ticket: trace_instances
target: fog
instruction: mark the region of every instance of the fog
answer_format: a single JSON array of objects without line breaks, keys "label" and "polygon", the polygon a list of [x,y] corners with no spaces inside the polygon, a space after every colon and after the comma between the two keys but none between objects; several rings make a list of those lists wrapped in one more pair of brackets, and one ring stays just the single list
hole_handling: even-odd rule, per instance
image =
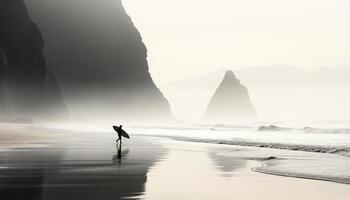
[{"label": "fog", "polygon": [[[349,120],[350,103],[350,66],[334,68],[324,68],[310,71],[306,71],[297,67],[285,66],[265,66],[263,67],[253,67],[245,69],[236,70],[235,74],[242,84],[247,87],[252,103],[256,110],[259,121],[282,121],[286,120],[301,121],[336,120]],[[163,85],[163,91],[170,102],[175,115],[195,121],[200,120],[206,111],[210,99],[219,85],[224,75],[226,68],[202,74],[194,78],[189,78]]]},{"label": "fog", "polygon": [[350,42],[349,38],[350,28],[350,2],[346,0],[241,0],[176,0],[149,0],[145,1],[135,0],[124,0],[123,3],[126,10],[141,33],[148,50],[148,59],[153,78],[161,85],[176,80],[192,77],[222,68],[230,67],[236,70],[256,66],[286,65],[299,67],[308,70],[323,67],[331,67],[350,64]]},{"label": "fog", "polygon": [[[238,1],[226,0],[211,1],[207,0],[150,0],[146,1],[134,0],[121,1],[139,32],[131,32],[129,19],[117,0],[59,0],[25,0],[32,17],[42,31],[45,42],[45,54],[48,64],[62,86],[63,93],[69,107],[78,119],[95,118],[123,119],[124,115],[115,115],[119,111],[142,113],[147,119],[158,113],[152,96],[163,96],[154,90],[141,89],[146,85],[153,85],[148,75],[148,69],[155,83],[169,102],[175,118],[182,120],[201,121],[211,97],[221,81],[225,70],[233,70],[237,77],[247,89],[260,121],[269,120],[349,120],[349,89],[350,43],[349,39],[350,5],[347,0],[288,0],[284,1],[274,0],[261,1],[257,0]],[[122,96],[124,104],[114,105]],[[131,108],[123,105],[132,104]],[[160,106],[164,110],[165,103]]]},{"label": "fog", "polygon": [[288,0],[284,1],[274,0],[261,1],[257,0],[219,0],[215,1],[205,0],[177,0],[152,0],[146,1],[124,0],[124,6],[142,35],[148,50],[148,59],[152,76],[155,81],[170,102],[173,112],[177,117],[196,121],[202,118],[211,97],[221,81],[225,70],[232,69],[240,80],[248,89],[253,103],[257,111],[260,120],[338,120],[349,119],[349,94],[350,42],[349,38],[350,28],[350,5],[348,0]]}]

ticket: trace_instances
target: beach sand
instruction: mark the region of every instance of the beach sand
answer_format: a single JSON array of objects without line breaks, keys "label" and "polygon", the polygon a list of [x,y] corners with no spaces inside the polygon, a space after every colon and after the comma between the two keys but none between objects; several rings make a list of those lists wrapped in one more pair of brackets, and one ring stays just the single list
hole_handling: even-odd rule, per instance
[{"label": "beach sand", "polygon": [[69,132],[65,133],[59,130],[49,129],[38,127],[34,124],[28,123],[29,124],[15,123],[0,123],[0,150],[15,148],[26,147],[40,147],[47,146],[53,143],[61,143],[68,140],[73,140]]},{"label": "beach sand", "polygon": [[[261,153],[265,149],[214,144],[208,144],[176,141],[164,138],[134,136],[129,140],[124,140],[121,148],[115,144],[116,135],[112,133],[86,132],[53,131],[52,136],[41,137],[42,132],[50,133],[50,129],[29,128],[38,137],[22,140],[25,145],[15,146],[15,142],[8,139],[1,142],[0,150],[0,199],[91,199],[122,199],[126,198],[139,199],[257,199],[273,199],[284,200],[295,199],[320,200],[324,199],[345,200],[350,196],[350,185],[323,181],[277,176],[254,172],[252,168],[261,167],[263,158],[269,154]],[[28,133],[19,128],[15,131],[19,138]],[[67,140],[67,135],[71,135],[72,140]],[[62,138],[57,135],[63,134]]]}]

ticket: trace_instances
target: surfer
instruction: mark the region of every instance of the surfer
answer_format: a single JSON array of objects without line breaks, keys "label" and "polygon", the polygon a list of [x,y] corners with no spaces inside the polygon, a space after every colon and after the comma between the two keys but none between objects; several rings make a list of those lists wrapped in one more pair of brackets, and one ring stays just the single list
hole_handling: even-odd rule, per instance
[{"label": "surfer", "polygon": [[119,140],[120,144],[122,143],[122,137],[128,138],[128,139],[130,138],[129,134],[122,129],[122,125],[118,126],[113,126],[113,128],[118,134],[118,139],[116,140],[117,144]]},{"label": "surfer", "polygon": [[122,144],[122,140],[121,142],[122,137],[121,132],[122,134],[122,126],[121,124],[118,128],[117,132],[118,134],[118,139],[116,140],[117,144],[119,140],[121,145]]}]

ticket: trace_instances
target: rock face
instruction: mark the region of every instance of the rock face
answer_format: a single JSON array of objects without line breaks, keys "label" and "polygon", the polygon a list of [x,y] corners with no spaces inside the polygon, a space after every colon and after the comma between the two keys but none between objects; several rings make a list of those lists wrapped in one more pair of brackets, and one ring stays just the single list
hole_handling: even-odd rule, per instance
[{"label": "rock face", "polygon": [[147,60],[147,50],[138,31],[124,9],[120,0],[38,0],[34,1],[25,0],[31,15],[43,32],[45,44],[45,54],[47,58],[49,67],[54,73],[61,84],[64,95],[71,111],[76,117],[120,120],[131,119],[147,120],[156,119],[171,119],[170,105],[154,83],[149,72]]},{"label": "rock face", "polygon": [[0,118],[5,119],[11,119],[23,118],[35,120],[49,120],[68,117],[68,113],[56,81],[53,75],[46,67],[45,59],[43,53],[43,42],[41,33],[37,27],[32,21],[22,0],[1,0],[0,3]]},{"label": "rock face", "polygon": [[232,71],[227,71],[221,83],[217,89],[212,97],[208,106],[206,116],[205,114],[205,119],[211,122],[221,123],[225,123],[246,122],[256,120],[256,113],[254,108],[250,100],[249,96],[248,91],[245,86],[241,85],[239,80],[237,79]]}]

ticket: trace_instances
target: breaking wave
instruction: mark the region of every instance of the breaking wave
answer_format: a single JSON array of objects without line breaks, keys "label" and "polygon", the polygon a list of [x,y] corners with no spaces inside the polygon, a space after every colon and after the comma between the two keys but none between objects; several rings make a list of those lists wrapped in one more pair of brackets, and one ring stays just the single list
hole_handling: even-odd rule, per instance
[{"label": "breaking wave", "polygon": [[333,128],[335,129],[329,128],[317,128],[309,127],[305,127],[301,130],[305,133],[316,133],[333,134],[350,134],[350,129],[348,128],[343,129],[339,128]]},{"label": "breaking wave", "polygon": [[246,146],[280,149],[299,151],[326,153],[333,153],[350,156],[350,131],[349,124],[319,124],[319,127],[315,126],[305,126],[302,124],[284,123],[258,124],[253,124],[236,125],[224,124],[197,124],[189,126],[186,125],[180,126],[175,125],[170,127],[163,126],[151,127],[146,128],[145,126],[135,131],[138,132],[142,135],[171,138],[177,140],[193,142]]},{"label": "breaking wave", "polygon": [[322,128],[308,127],[308,126],[301,128],[296,128],[284,127],[273,125],[270,125],[266,126],[259,126],[257,130],[258,131],[281,131],[299,131],[302,133],[311,133],[330,134],[350,134],[350,128]]},{"label": "breaking wave", "polygon": [[301,133],[308,133],[331,134],[350,134],[350,128],[321,128],[305,126],[306,127],[289,127],[274,125],[275,124],[257,126],[239,125],[217,124],[215,125],[207,125],[185,126],[133,126],[133,128],[151,129],[166,130],[201,130],[224,131],[236,131],[249,130],[261,132],[276,132],[291,131],[295,131]]},{"label": "breaking wave", "polygon": [[282,131],[291,130],[291,128],[281,127],[274,125],[270,125],[268,126],[260,126],[258,127],[258,131]]},{"label": "breaking wave", "polygon": [[340,154],[344,156],[350,156],[350,147],[348,146],[337,146],[339,147],[328,146],[306,145],[294,144],[268,143],[262,142],[257,142],[245,141],[238,139],[237,140],[233,139],[229,140],[213,139],[195,138],[180,136],[174,136],[154,135],[143,135],[145,136],[149,136],[165,138],[170,138],[176,140],[190,142],[195,142],[215,144],[235,145],[240,146],[247,146],[265,148],[283,149],[286,150],[301,151],[321,153],[329,153]]}]

